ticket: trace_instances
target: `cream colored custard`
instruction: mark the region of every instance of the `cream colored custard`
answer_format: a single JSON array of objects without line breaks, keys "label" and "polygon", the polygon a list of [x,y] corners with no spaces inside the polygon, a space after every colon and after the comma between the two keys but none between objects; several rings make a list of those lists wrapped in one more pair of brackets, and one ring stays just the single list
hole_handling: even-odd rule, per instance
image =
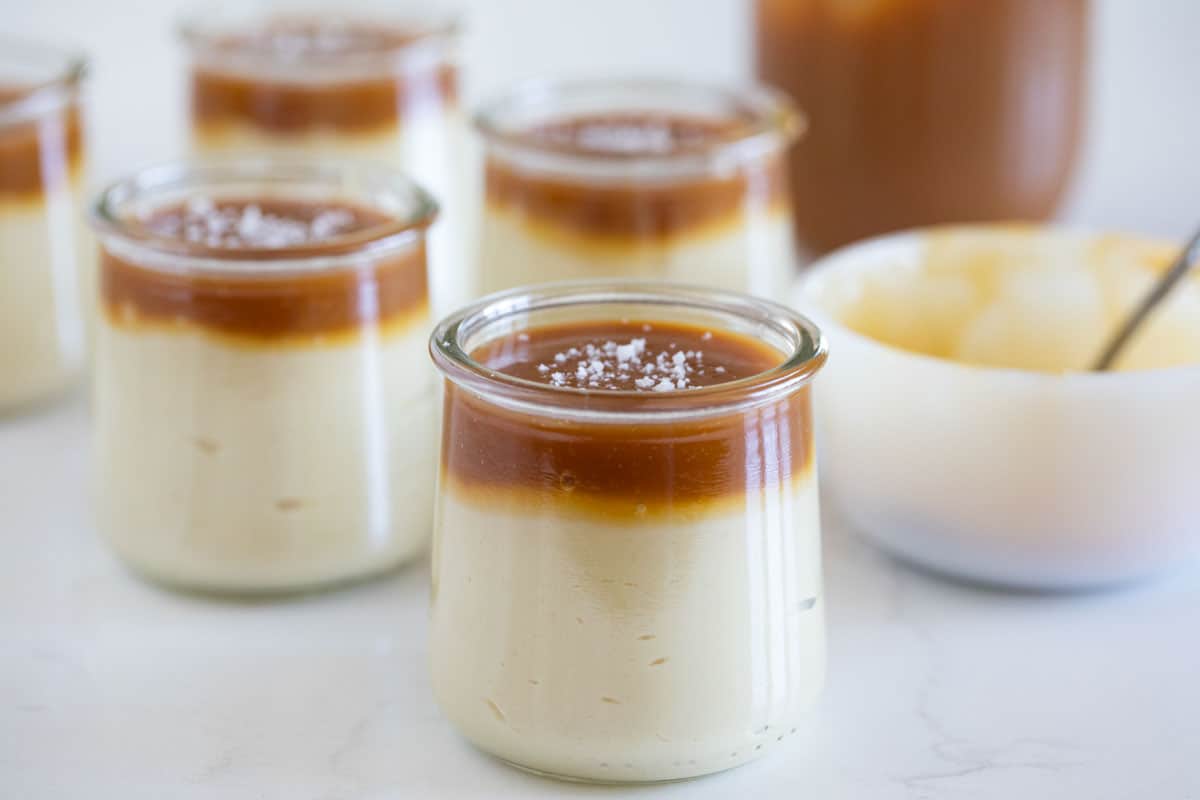
[{"label": "cream colored custard", "polygon": [[[195,169],[181,177],[187,205],[157,206],[153,199],[119,200],[130,185],[111,188],[101,206],[101,292],[94,388],[96,500],[99,527],[120,556],[140,572],[170,584],[215,591],[262,592],[307,588],[381,572],[419,553],[427,543],[432,507],[435,405],[425,349],[429,325],[422,230],[431,217],[431,201],[391,174],[277,161],[260,180],[259,194],[245,194],[252,181],[235,167]],[[317,188],[332,195],[323,201],[312,198]],[[178,199],[179,185],[163,192]],[[359,182],[359,197],[345,194]],[[362,206],[368,196],[381,205]]]},{"label": "cream colored custard", "polygon": [[555,232],[525,218],[522,214],[489,206],[481,223],[481,284],[486,292],[551,280],[580,280],[607,277],[617,279],[657,279],[747,291],[768,297],[792,279],[795,260],[791,227],[784,211],[749,212],[738,221],[666,242],[607,242]]},{"label": "cream colored custard", "polygon": [[778,97],[764,91],[737,93],[667,82],[598,82],[529,87],[488,107],[476,122],[485,139],[485,200],[481,228],[479,285],[487,292],[556,279],[663,279],[775,296],[790,283],[795,269],[789,194],[784,173],[784,156],[799,127],[794,110]]},{"label": "cream colored custard", "polygon": [[[824,353],[813,339],[798,357],[739,333],[671,321],[669,311],[613,300],[627,317],[581,322],[596,310],[558,305],[558,321],[542,326],[516,302],[514,315],[525,321],[492,320],[499,337],[462,335],[477,380],[438,359],[448,350],[445,323],[434,336],[435,359],[448,375],[433,564],[432,685],[440,707],[460,732],[485,751],[526,769],[586,781],[635,782],[684,778],[733,767],[762,755],[791,734],[823,685],[825,656],[817,494],[805,377],[818,367]],[[737,383],[782,371],[793,376],[768,399],[739,405]],[[675,414],[672,422],[655,421],[654,410]],[[571,305],[566,289],[550,301]],[[637,411],[646,416],[622,422],[621,415]]]},{"label": "cream colored custard", "polygon": [[[86,361],[87,345],[80,305],[80,278],[91,265],[78,207],[84,147],[76,95],[82,70],[81,63],[28,45],[0,41],[0,174],[0,343],[0,413],[42,400],[61,391],[77,379]],[[27,82],[6,84],[10,76]]]},{"label": "cream colored custard", "polygon": [[0,338],[5,344],[0,350],[0,411],[22,407],[62,392],[78,380],[87,359],[87,337],[80,306],[79,265],[84,257],[77,244],[86,240],[81,229],[75,181],[47,191],[37,200],[0,201]]},{"label": "cream colored custard", "polygon": [[347,7],[329,6],[324,12],[305,15],[244,14],[189,22],[184,28],[191,55],[191,106],[193,150],[205,154],[261,153],[274,155],[355,158],[397,166],[430,190],[444,211],[429,233],[431,302],[436,312],[445,313],[470,299],[474,291],[467,268],[471,237],[463,207],[467,196],[463,121],[458,105],[458,73],[454,49],[458,33],[453,20],[379,17],[355,10],[353,2]]},{"label": "cream colored custard", "polygon": [[[446,716],[477,746],[510,762],[552,774],[596,781],[658,781],[725,770],[762,756],[793,732],[798,717],[810,708],[823,686],[825,657],[823,614],[814,608],[821,598],[818,501],[811,472],[786,490],[746,498],[745,506],[731,513],[624,526],[502,509],[443,487],[439,503],[438,585],[432,643],[434,692]],[[763,529],[747,537],[747,520],[760,520]]]}]

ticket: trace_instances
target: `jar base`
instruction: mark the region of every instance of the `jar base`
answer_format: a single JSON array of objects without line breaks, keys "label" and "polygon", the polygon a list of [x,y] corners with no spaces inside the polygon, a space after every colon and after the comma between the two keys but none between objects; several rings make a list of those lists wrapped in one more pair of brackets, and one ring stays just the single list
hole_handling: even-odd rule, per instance
[{"label": "jar base", "polygon": [[141,581],[163,590],[200,599],[236,602],[248,602],[287,601],[311,595],[322,594],[376,581],[417,563],[429,552],[427,546],[371,570],[292,585],[253,587],[224,585],[205,581],[191,581],[173,576],[168,576],[127,559],[118,552],[114,553],[117,559],[128,572]]},{"label": "jar base", "polygon": [[690,774],[661,778],[604,778],[567,775],[539,769],[518,763],[480,750],[484,754],[512,768],[542,778],[583,785],[616,786],[651,785],[680,783],[698,779],[738,768],[761,758],[762,754],[756,755],[734,764],[701,770]]},{"label": "jar base", "polygon": [[43,414],[68,404],[82,394],[81,387],[84,382],[84,371],[80,370],[72,373],[62,380],[40,390],[0,404],[0,422],[21,417]]}]

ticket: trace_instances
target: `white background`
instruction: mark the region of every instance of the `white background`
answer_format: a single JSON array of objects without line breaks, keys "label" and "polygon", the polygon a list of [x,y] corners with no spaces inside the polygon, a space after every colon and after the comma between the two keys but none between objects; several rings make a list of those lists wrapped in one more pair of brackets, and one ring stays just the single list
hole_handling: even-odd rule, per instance
[{"label": "white background", "polygon": [[[1200,221],[1200,108],[1195,92],[1200,75],[1200,3],[1195,0],[1096,0],[1091,117],[1085,158],[1064,217],[1083,224],[1180,237]],[[470,29],[464,44],[467,105],[519,78],[532,76],[659,73],[725,80],[744,79],[750,72],[750,0],[460,0]],[[195,5],[184,0],[0,0],[0,30],[78,44],[94,56],[93,108],[94,175],[103,180],[146,161],[180,154],[184,137],[183,72],[173,25],[181,10]]]}]

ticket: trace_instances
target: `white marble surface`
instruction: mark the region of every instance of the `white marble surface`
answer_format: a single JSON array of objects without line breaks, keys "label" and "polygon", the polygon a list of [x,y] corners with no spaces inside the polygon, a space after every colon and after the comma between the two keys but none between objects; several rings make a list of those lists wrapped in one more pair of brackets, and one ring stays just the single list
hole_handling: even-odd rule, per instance
[{"label": "white marble surface", "polygon": [[830,684],[824,700],[800,735],[760,762],[715,777],[657,788],[609,789],[561,784],[516,772],[471,749],[439,715],[429,694],[425,652],[427,570],[420,565],[374,583],[286,602],[228,603],[171,594],[132,578],[111,558],[91,528],[86,501],[87,419],[79,397],[32,416],[0,419],[0,533],[7,547],[0,563],[0,798],[311,800],[426,797],[499,798],[594,795],[712,798],[1046,798],[1186,800],[1200,797],[1200,577],[1191,569],[1117,593],[1060,597],[1004,594],[947,583],[890,562],[829,521],[826,560],[831,636]]}]

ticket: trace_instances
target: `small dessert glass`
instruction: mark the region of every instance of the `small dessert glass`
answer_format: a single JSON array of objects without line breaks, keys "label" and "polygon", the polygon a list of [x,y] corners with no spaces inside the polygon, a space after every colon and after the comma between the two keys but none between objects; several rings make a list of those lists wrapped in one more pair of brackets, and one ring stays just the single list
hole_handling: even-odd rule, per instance
[{"label": "small dessert glass", "polygon": [[0,413],[45,400],[75,382],[83,370],[87,356],[86,328],[81,308],[92,266],[80,204],[84,151],[79,95],[86,68],[84,59],[46,46],[0,37],[0,342]]},{"label": "small dessert glass", "polygon": [[[520,768],[570,779],[597,782],[645,782],[685,778],[733,767],[762,755],[791,733],[823,685],[825,653],[817,491],[808,384],[827,358],[823,339],[813,324],[780,306],[750,296],[671,284],[548,284],[493,296],[442,321],[431,339],[432,358],[446,378],[441,459],[434,539],[431,644],[433,690],[446,716],[476,746]],[[497,371],[471,357],[482,346],[544,326],[617,320],[676,323],[755,338],[779,352],[778,365],[747,378],[675,392],[588,391],[529,381]]]},{"label": "small dessert glass", "polygon": [[465,128],[458,98],[461,15],[451,3],[392,0],[323,0],[285,4],[215,1],[197,3],[179,27],[188,59],[192,149],[199,154],[265,153],[270,155],[362,158],[391,164],[405,171],[436,197],[442,212],[429,233],[431,302],[436,312],[445,314],[473,297],[468,271],[467,193],[470,170],[464,167]]},{"label": "small dessert glass", "polygon": [[[526,83],[485,106],[475,118],[475,128],[483,138],[484,190],[477,283],[485,293],[553,280],[642,279],[678,281],[775,297],[791,283],[796,261],[791,223],[791,197],[786,177],[785,154],[804,129],[804,119],[783,95],[764,88],[731,89],[671,80],[631,79]],[[545,131],[564,124],[585,125],[571,142]],[[588,137],[587,125],[601,126]]]},{"label": "small dessert glass", "polygon": [[[425,277],[424,231],[437,213],[433,199],[406,178],[383,166],[244,158],[226,162],[170,163],[143,170],[103,191],[93,213],[102,248],[94,385],[95,496],[99,527],[118,554],[139,572],[168,584],[207,591],[242,593],[289,591],[344,581],[383,571],[417,554],[427,543],[431,522],[434,461],[435,390],[425,351],[430,324]],[[366,209],[385,222],[292,246],[223,247],[157,233],[144,222],[163,209],[224,202],[297,204]]]}]

